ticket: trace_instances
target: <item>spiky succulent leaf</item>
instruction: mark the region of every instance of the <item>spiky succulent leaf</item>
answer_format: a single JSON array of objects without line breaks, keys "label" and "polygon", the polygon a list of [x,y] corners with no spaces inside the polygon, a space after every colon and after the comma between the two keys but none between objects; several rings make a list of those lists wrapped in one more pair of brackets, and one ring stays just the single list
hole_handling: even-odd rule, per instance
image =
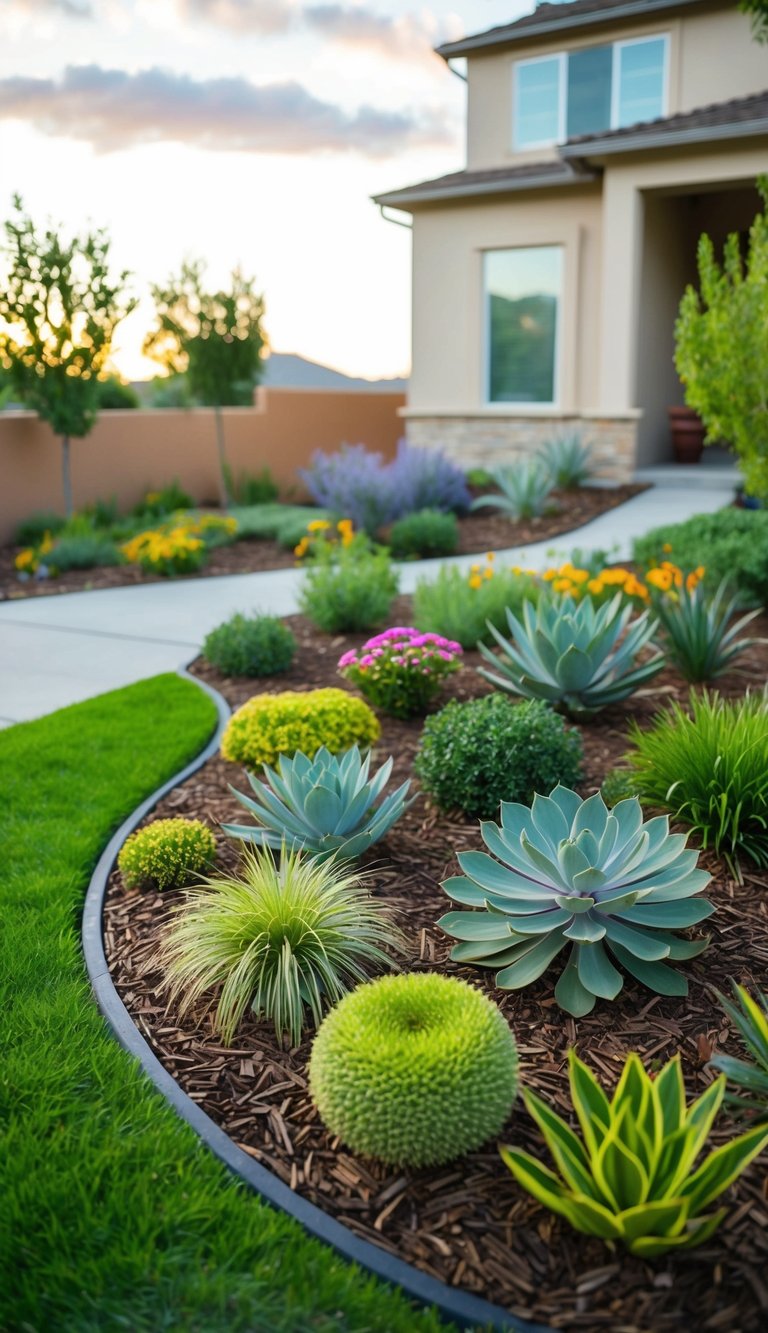
[{"label": "spiky succulent leaf", "polygon": [[569,596],[540,598],[536,607],[525,603],[521,620],[508,610],[507,614],[511,640],[489,624],[488,629],[502,653],[498,655],[481,642],[478,649],[495,670],[480,668],[480,673],[498,688],[529,699],[543,699],[574,718],[588,718],[607,705],[621,701],[654,676],[665,663],[661,654],[638,664],[638,653],[651,642],[658,626],[647,610],[630,624],[633,610],[618,593],[613,600],[597,608],[587,595],[579,603]]},{"label": "spiky succulent leaf", "polygon": [[451,953],[456,960],[497,968],[496,985],[515,990],[536,981],[563,949],[570,947],[568,960],[554,992],[559,1005],[577,1017],[591,1011],[597,997],[611,1000],[622,990],[623,978],[616,963],[636,979],[663,994],[686,994],[687,984],[666,962],[695,957],[708,942],[677,937],[675,929],[699,924],[715,910],[707,900],[695,897],[711,878],[697,867],[697,853],[687,849],[685,835],[670,834],[666,815],[644,822],[638,798],[627,798],[609,810],[598,793],[585,800],[561,785],[548,796],[536,795],[531,808],[512,802],[501,803],[501,823],[482,822],[480,828],[488,852],[470,851],[457,855],[463,875],[450,877],[442,886],[450,899],[476,911],[447,912],[438,923],[446,933],[461,941]]},{"label": "spiky succulent leaf", "polygon": [[255,800],[230,787],[236,798],[253,816],[258,827],[230,824],[223,825],[224,831],[235,837],[263,846],[279,849],[284,846],[323,858],[335,855],[337,859],[354,860],[386,834],[410,804],[406,799],[410,783],[406,781],[379,804],[375,805],[391,774],[393,760],[389,758],[369,780],[370,754],[362,755],[356,746],[337,757],[321,746],[312,760],[301,752],[278,758],[278,772],[264,764],[265,782],[248,771],[247,775],[255,796]]},{"label": "spiky succulent leaf", "polygon": [[509,466],[496,468],[490,474],[500,493],[483,495],[472,502],[471,509],[489,506],[497,508],[513,520],[535,517],[541,515],[546,509],[554,484],[548,468],[540,459],[523,460]]},{"label": "spiky succulent leaf", "polygon": [[578,1230],[607,1240],[620,1239],[631,1252],[649,1259],[670,1250],[698,1245],[712,1235],[726,1210],[708,1214],[703,1211],[768,1143],[768,1125],[757,1126],[715,1150],[697,1167],[696,1162],[705,1144],[722,1099],[725,1079],[721,1077],[687,1107],[679,1056],[671,1061],[652,1079],[635,1053],[629,1055],[611,1100],[572,1048],[568,1054],[571,1093],[583,1140],[530,1089],[522,1090],[526,1107],[540,1129],[557,1169],[553,1172],[529,1154],[513,1147],[501,1147],[501,1156],[521,1186],[551,1210],[566,1218]]},{"label": "spiky succulent leaf", "polygon": [[743,1092],[751,1094],[748,1098],[732,1097],[728,1099],[757,1113],[761,1120],[768,1119],[768,995],[758,992],[755,1000],[744,987],[733,982],[735,1004],[717,991],[718,998],[726,1014],[738,1033],[753,1061],[739,1059],[719,1053],[712,1058],[710,1065],[720,1071]]},{"label": "spiky succulent leaf", "polygon": [[728,597],[728,581],[723,579],[712,597],[708,596],[704,583],[697,583],[694,588],[681,587],[674,598],[658,597],[655,609],[664,634],[666,651],[669,659],[689,682],[709,681],[724,673],[736,657],[756,641],[738,637],[741,630],[759,614],[758,610],[750,611],[731,624],[741,601],[736,595]]}]

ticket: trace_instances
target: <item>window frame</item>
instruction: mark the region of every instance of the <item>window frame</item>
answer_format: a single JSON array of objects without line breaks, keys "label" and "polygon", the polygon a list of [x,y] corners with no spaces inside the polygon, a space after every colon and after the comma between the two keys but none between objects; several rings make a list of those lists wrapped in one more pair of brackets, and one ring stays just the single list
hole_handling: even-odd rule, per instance
[{"label": "window frame", "polygon": [[[484,409],[505,413],[518,412],[550,414],[562,410],[563,386],[562,346],[565,320],[563,311],[566,291],[567,246],[562,240],[534,244],[522,243],[514,245],[493,245],[482,248],[481,255],[482,322],[481,355],[482,405]],[[560,251],[560,289],[557,299],[553,356],[553,372],[552,399],[547,401],[524,400],[495,400],[491,398],[491,341],[490,292],[486,277],[486,259],[489,254],[546,249]]]},{"label": "window frame", "polygon": [[[543,55],[512,61],[512,152],[520,153],[558,146],[567,141],[567,61],[571,51],[564,50]],[[544,61],[558,61],[558,77],[557,138],[521,144],[518,137],[520,94],[519,69]],[[650,41],[663,41],[663,52],[661,76],[662,84],[662,102],[661,117],[666,117],[669,113],[670,31],[665,31],[631,38],[619,39],[595,45],[610,45],[612,54],[611,67],[611,99],[610,124],[604,128],[606,133],[622,127],[618,124],[620,49]],[[577,46],[574,51],[590,48]]]}]

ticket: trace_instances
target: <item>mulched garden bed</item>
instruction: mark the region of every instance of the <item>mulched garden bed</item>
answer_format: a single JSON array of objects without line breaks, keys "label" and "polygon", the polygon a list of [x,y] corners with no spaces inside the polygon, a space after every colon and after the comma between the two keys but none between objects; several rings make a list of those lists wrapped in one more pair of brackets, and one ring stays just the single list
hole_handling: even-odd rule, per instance
[{"label": "mulched garden bed", "polygon": [[[325,1131],[308,1096],[306,1073],[311,1033],[295,1051],[279,1046],[268,1023],[245,1019],[233,1049],[226,1049],[212,1033],[210,1018],[200,1010],[180,1022],[157,991],[160,975],[152,962],[162,924],[176,894],[126,893],[114,873],[105,910],[106,949],[115,984],[141,1031],[184,1089],[244,1150],[353,1231],[444,1280],[504,1306],[519,1317],[562,1328],[658,1333],[688,1319],[691,1329],[752,1333],[768,1322],[768,1167],[763,1156],[727,1194],[728,1215],[713,1239],[702,1248],[647,1263],[572,1230],[521,1191],[499,1158],[495,1142],[443,1168],[398,1171],[351,1154]],[[449,962],[450,943],[433,924],[450,905],[437,883],[456,870],[455,851],[481,846],[477,820],[440,814],[422,797],[361,864],[372,873],[372,891],[389,905],[408,939],[407,970],[438,969],[478,984],[500,1005],[518,1040],[523,1080],[570,1115],[565,1050],[576,1042],[580,1053],[612,1086],[629,1049],[658,1065],[680,1051],[689,1095],[700,1092],[712,1078],[704,1066],[717,1046],[741,1053],[710,989],[729,990],[729,977],[765,989],[768,969],[768,875],[747,868],[740,886],[711,855],[701,859],[715,877],[707,892],[719,909],[708,924],[713,944],[700,958],[680,966],[690,980],[688,999],[655,996],[628,979],[618,1000],[575,1022],[554,1004],[552,973],[521,993],[495,992],[490,972]],[[342,685],[334,670],[338,656],[364,636],[323,636],[299,616],[288,620],[300,644],[292,670],[276,678],[246,682],[224,679],[198,659],[193,670],[223,693],[234,708],[261,690]],[[629,718],[646,725],[661,704],[688,693],[675,674],[665,670],[649,687],[584,727],[585,769],[582,795],[594,791],[625,749]],[[216,822],[243,817],[226,784],[247,790],[246,778],[236,766],[214,759],[161,802],[152,817],[186,814]],[[409,775],[421,724],[384,718],[379,754],[396,756],[393,783]],[[765,684],[767,649],[758,644],[719,685],[732,697]],[[546,1162],[550,1159],[519,1100],[501,1139],[525,1147]],[[465,670],[449,680],[444,694],[464,699],[486,693],[488,685],[471,669],[481,659],[469,652]],[[221,838],[221,864],[235,866],[238,848]],[[399,599],[391,623],[408,623],[409,599]],[[722,1113],[716,1142],[735,1133],[731,1119]],[[767,616],[749,628],[754,635],[768,635]]]},{"label": "mulched garden bed", "polygon": [[[601,514],[609,511],[647,488],[639,485],[625,485],[611,488],[584,487],[572,492],[553,492],[552,499],[558,506],[557,511],[537,519],[513,522],[496,512],[485,509],[459,519],[459,554],[469,554],[520,546],[551,539],[584,525]],[[14,567],[14,559],[23,547],[0,547],[0,601],[72,592],[168,581],[163,576],[147,574],[135,565],[124,565],[63,573],[55,578],[20,581]],[[293,567],[295,563],[293,552],[285,550],[274,540],[248,538],[230,545],[213,549],[204,568],[195,577],[241,574]]]}]

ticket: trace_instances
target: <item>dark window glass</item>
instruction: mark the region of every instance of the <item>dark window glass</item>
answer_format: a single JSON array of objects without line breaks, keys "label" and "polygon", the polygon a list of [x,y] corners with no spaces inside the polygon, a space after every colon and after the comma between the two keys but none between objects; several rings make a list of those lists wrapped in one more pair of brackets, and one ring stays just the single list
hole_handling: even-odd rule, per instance
[{"label": "dark window glass", "polygon": [[606,46],[590,48],[568,54],[567,95],[567,125],[566,132],[568,137],[594,133],[610,128],[611,114],[612,47]]}]

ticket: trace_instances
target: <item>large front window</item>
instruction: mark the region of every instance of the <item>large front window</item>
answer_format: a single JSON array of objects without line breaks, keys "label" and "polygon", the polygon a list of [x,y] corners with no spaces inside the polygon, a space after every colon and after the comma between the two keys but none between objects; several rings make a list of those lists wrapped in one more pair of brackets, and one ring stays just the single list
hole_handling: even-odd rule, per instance
[{"label": "large front window", "polygon": [[662,36],[632,40],[519,62],[514,67],[513,135],[515,149],[529,149],[564,141],[569,138],[627,126],[659,117],[665,113],[665,98],[668,37]]},{"label": "large front window", "polygon": [[490,403],[553,404],[556,400],[558,326],[561,297],[563,261],[560,245],[488,251],[484,256],[485,329],[487,360],[487,398]]}]

